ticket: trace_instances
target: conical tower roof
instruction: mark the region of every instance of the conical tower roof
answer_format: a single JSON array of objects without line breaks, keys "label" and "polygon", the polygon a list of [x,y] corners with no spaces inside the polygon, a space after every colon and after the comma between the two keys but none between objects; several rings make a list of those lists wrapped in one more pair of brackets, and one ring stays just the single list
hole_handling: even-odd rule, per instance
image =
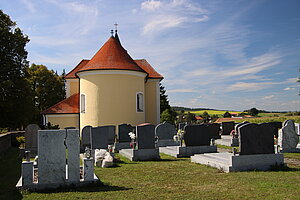
[{"label": "conical tower roof", "polygon": [[101,48],[85,66],[81,68],[78,72],[93,70],[126,70],[146,72],[137,65],[136,63],[130,56],[127,52],[121,45],[119,38],[114,38],[116,37],[111,36],[108,40]]}]

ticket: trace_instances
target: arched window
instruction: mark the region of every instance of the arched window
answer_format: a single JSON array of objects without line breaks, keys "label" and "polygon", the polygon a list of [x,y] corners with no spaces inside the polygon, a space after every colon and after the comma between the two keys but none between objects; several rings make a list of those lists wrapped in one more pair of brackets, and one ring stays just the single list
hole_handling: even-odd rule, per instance
[{"label": "arched window", "polygon": [[143,94],[144,93],[140,92],[136,94],[136,104],[137,112],[143,112],[144,108],[142,107],[144,106],[143,103]]},{"label": "arched window", "polygon": [[85,113],[86,107],[86,102],[85,104],[86,99],[85,98],[85,94],[81,94],[80,97],[80,111],[81,113]]}]

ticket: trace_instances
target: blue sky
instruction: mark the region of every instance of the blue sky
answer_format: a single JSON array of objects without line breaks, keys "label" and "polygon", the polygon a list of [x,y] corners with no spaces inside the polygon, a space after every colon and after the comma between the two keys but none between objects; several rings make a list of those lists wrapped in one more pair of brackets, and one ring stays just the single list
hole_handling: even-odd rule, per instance
[{"label": "blue sky", "polygon": [[166,88],[170,103],[174,106],[201,107],[234,110],[243,110],[255,107],[259,109],[285,111],[300,110],[299,83],[295,82],[299,76],[300,60],[300,0],[225,0],[128,0],[32,0],[0,0],[0,9],[10,16],[31,40],[26,47],[29,54],[28,59],[31,63],[44,64],[49,68],[61,72],[63,68],[69,71],[79,63],[81,59],[90,59],[108,39],[114,23],[119,23],[118,32],[123,46],[134,59],[145,58],[160,73],[166,78],[161,82]]}]

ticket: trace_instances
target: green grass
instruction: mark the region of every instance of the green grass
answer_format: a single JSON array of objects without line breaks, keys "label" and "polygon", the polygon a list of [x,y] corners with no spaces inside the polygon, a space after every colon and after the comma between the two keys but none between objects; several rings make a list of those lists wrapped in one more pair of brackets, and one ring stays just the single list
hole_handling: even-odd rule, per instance
[{"label": "green grass", "polygon": [[272,122],[277,121],[284,122],[286,120],[292,120],[296,123],[300,123],[300,116],[286,116],[282,117],[269,117],[253,118],[236,119],[233,119],[233,121],[238,122],[248,121],[252,123],[257,123]]},{"label": "green grass", "polygon": [[300,160],[300,153],[284,153],[284,157],[287,158],[295,159]]},{"label": "green grass", "polygon": [[[132,162],[122,157],[120,162],[115,168],[95,168],[95,172],[104,184],[104,186],[100,186],[73,190],[67,192],[43,193],[18,192],[13,189],[15,183],[19,177],[20,163],[17,159],[11,159],[10,169],[14,171],[18,171],[9,176],[2,172],[1,177],[2,183],[1,188],[1,192],[5,192],[5,196],[0,196],[0,199],[28,199],[32,200],[41,199],[53,200],[60,199],[149,199],[299,199],[300,193],[300,169],[295,167],[291,168],[287,171],[258,172],[254,171],[250,172],[222,173],[219,170],[198,164],[191,163],[189,158],[176,159],[161,153],[162,161]],[[11,151],[9,159],[12,156],[17,156],[16,151]],[[1,172],[4,168],[4,162],[0,161],[0,166]]]}]

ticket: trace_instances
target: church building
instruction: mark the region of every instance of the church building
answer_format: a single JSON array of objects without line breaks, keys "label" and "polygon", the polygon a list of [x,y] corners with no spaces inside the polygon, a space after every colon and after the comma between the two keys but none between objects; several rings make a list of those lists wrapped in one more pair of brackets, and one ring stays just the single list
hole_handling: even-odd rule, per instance
[{"label": "church building", "polygon": [[122,46],[118,36],[117,31],[115,31],[115,35],[112,35],[108,40],[90,60],[83,60],[65,76],[66,92],[66,99],[56,104],[42,112],[44,125],[49,122],[53,125],[58,125],[62,129],[66,127],[75,127],[81,129],[85,126],[89,125],[93,126],[116,125],[127,123],[132,125],[136,125],[144,123],[150,123],[155,125],[160,122],[160,94],[159,83],[164,77],[153,69],[150,64],[144,59],[133,60],[127,52]]}]

